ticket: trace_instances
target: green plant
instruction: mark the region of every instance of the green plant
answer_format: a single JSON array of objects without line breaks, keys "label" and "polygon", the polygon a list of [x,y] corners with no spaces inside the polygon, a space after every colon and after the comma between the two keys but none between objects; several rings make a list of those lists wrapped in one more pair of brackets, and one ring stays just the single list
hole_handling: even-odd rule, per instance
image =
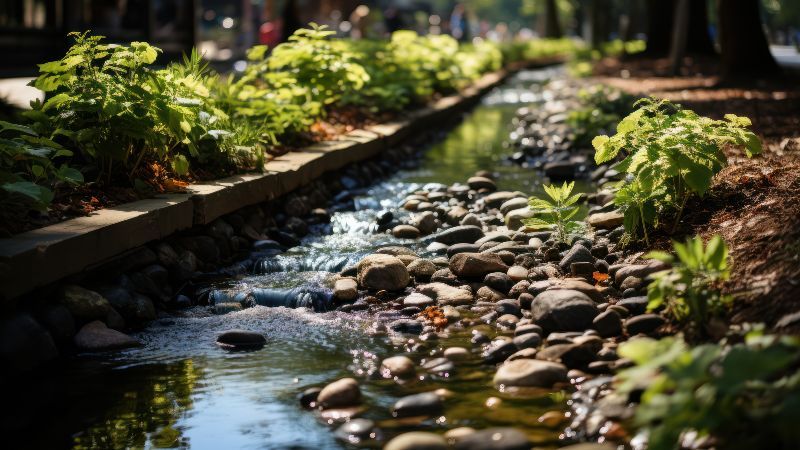
[{"label": "green plant", "polygon": [[635,102],[636,97],[624,93],[620,90],[601,85],[596,85],[582,90],[578,92],[578,100],[582,107],[569,111],[566,121],[574,135],[573,145],[577,147],[585,147],[590,145],[594,137],[600,134],[608,133],[621,119],[630,114],[632,109],[631,105]]},{"label": "green plant", "polygon": [[180,64],[173,64],[162,70],[155,70],[152,66],[160,50],[144,42],[132,42],[129,46],[101,44],[102,36],[91,36],[87,33],[70,33],[76,42],[62,59],[40,65],[40,75],[31,84],[49,94],[46,102],[35,102],[25,116],[34,121],[33,127],[43,135],[67,139],[85,161],[95,164],[98,175],[106,174],[110,182],[115,169],[122,169],[131,181],[144,161],[154,161],[171,168],[180,175],[188,173],[189,163],[186,154],[197,158],[202,150],[218,153],[224,146],[225,131],[215,128],[222,115],[209,104],[205,65],[195,51]]},{"label": "green plant", "polygon": [[667,315],[678,323],[691,322],[696,329],[701,330],[711,317],[722,314],[730,305],[733,297],[721,293],[719,283],[729,278],[728,249],[720,235],[714,235],[705,247],[700,237],[687,239],[685,243],[676,242],[672,243],[678,260],[669,253],[658,251],[649,252],[646,257],[664,262],[671,265],[671,269],[653,274],[654,280],[648,285],[648,309],[653,310],[664,307]]},{"label": "green plant", "polygon": [[327,105],[335,103],[341,98],[353,95],[369,81],[369,76],[363,67],[355,61],[355,54],[350,50],[347,42],[329,38],[336,33],[328,30],[327,26],[311,23],[309,28],[298,29],[286,42],[277,46],[268,60],[269,70],[287,72],[301,85],[307,87],[311,100]]},{"label": "green plant", "polygon": [[569,243],[569,235],[580,231],[583,227],[581,222],[571,220],[579,211],[579,207],[575,205],[580,198],[580,194],[572,194],[575,182],[564,182],[561,187],[554,185],[543,185],[544,189],[551,201],[535,197],[529,198],[529,207],[534,213],[535,217],[524,220],[526,226],[536,229],[547,228],[555,228],[556,239],[562,242]]},{"label": "green plant", "polygon": [[613,160],[624,150],[626,157],[615,166],[620,171],[631,175],[621,183],[618,188],[627,187],[626,192],[615,199],[625,216],[625,228],[634,237],[641,231],[647,241],[647,227],[654,225],[658,217],[669,213],[674,214],[673,232],[677,227],[688,199],[693,195],[703,196],[709,188],[713,177],[728,164],[723,149],[727,146],[742,146],[748,158],[761,152],[761,143],[757,136],[746,128],[752,124],[748,118],[727,114],[723,121],[700,116],[693,111],[684,109],[665,100],[651,98],[640,100],[635,104],[639,108],[623,119],[617,126],[617,132],[614,136],[601,135],[594,138],[592,144],[596,151],[595,160],[598,165]]},{"label": "green plant", "polygon": [[632,424],[648,438],[647,448],[651,450],[667,450],[691,448],[703,441],[714,444],[714,448],[740,450],[760,448],[783,449],[793,448],[800,440],[800,429],[796,426],[800,417],[800,338],[785,336],[766,336],[762,326],[748,333],[744,342],[730,345],[726,342],[706,344],[691,348],[679,337],[670,337],[659,340],[647,338],[634,339],[622,344],[617,353],[634,362],[635,366],[618,373],[617,391],[634,400],[641,398]]},{"label": "green plant", "polygon": [[[9,207],[9,203],[14,203],[14,196],[24,199],[24,208],[29,206],[43,211],[48,207],[54,196],[52,188],[57,181],[62,181],[72,185],[83,183],[83,176],[80,171],[69,166],[64,160],[72,156],[72,152],[51,140],[40,136],[31,128],[21,125],[0,121],[0,188],[4,192],[3,199],[4,207]],[[57,160],[63,161],[59,166]]]}]

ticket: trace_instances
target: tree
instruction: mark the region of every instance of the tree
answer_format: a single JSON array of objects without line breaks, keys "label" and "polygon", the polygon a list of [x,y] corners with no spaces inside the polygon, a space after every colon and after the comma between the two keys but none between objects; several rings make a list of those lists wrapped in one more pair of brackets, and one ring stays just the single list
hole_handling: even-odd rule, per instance
[{"label": "tree", "polygon": [[781,71],[771,53],[762,27],[758,0],[719,0],[719,19],[722,75],[726,78],[740,78],[757,75],[764,76],[775,75]]},{"label": "tree", "polygon": [[647,16],[648,20],[647,31],[647,46],[645,52],[645,56],[659,57],[667,55],[670,50],[671,45],[675,7],[675,2],[672,0],[648,0],[647,5]]},{"label": "tree", "polygon": [[543,36],[549,38],[561,38],[563,35],[561,26],[559,20],[556,0],[545,0],[544,17],[543,16],[544,23],[543,32]]}]

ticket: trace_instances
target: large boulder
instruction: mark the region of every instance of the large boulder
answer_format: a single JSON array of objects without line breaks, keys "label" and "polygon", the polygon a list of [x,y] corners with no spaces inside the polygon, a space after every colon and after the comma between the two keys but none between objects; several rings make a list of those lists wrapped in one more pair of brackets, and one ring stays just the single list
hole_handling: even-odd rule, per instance
[{"label": "large boulder", "polygon": [[531,306],[532,320],[547,332],[560,331],[582,331],[591,327],[593,319],[599,314],[596,304],[586,295],[578,291],[565,289],[563,290],[548,290],[541,293],[534,298]]},{"label": "large boulder", "polygon": [[410,280],[410,276],[405,264],[398,258],[390,255],[380,254],[374,254],[367,256],[359,262],[357,269],[358,271],[358,284],[368,289],[377,290],[399,290],[407,286]]},{"label": "large boulder", "polygon": [[556,383],[568,381],[567,374],[567,368],[562,364],[554,362],[531,359],[517,359],[506,363],[499,367],[493,379],[495,386],[512,387],[537,387],[550,388]]},{"label": "large boulder", "polygon": [[439,305],[459,305],[470,304],[473,300],[473,294],[468,290],[452,286],[439,282],[435,282],[417,287],[418,291],[423,294],[436,300]]},{"label": "large boulder", "polygon": [[449,262],[449,267],[452,273],[460,277],[472,278],[479,277],[483,277],[492,272],[506,272],[508,267],[499,255],[491,253],[460,253],[453,256]]}]

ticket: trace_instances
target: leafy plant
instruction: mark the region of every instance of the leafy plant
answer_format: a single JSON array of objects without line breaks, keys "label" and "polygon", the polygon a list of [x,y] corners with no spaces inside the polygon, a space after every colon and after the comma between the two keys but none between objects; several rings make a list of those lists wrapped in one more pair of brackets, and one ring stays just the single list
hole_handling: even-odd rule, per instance
[{"label": "leafy plant", "polygon": [[311,23],[309,28],[299,29],[290,37],[288,42],[277,45],[268,61],[270,70],[286,72],[296,79],[299,84],[308,87],[311,100],[327,105],[335,103],[342,97],[346,97],[361,89],[369,80],[369,76],[363,67],[355,61],[355,55],[350,51],[346,42],[329,38],[336,33],[328,30],[327,26]]},{"label": "leafy plant", "polygon": [[619,392],[640,401],[632,424],[648,438],[647,448],[651,450],[671,450],[681,448],[696,448],[694,444],[710,439],[715,448],[738,450],[761,448],[790,449],[800,442],[800,429],[796,425],[800,417],[800,341],[797,337],[764,335],[762,326],[748,333],[744,342],[730,345],[726,342],[706,344],[691,348],[679,337],[670,337],[659,340],[640,338],[623,343],[618,350],[620,355],[633,361],[636,365],[617,374]]},{"label": "leafy plant", "polygon": [[[53,184],[60,181],[76,186],[84,181],[81,172],[69,166],[64,160],[72,156],[72,152],[51,140],[40,136],[32,129],[26,126],[0,121],[0,188],[4,193],[4,203],[13,202],[13,196],[20,196],[28,206],[44,211],[55,196],[52,190]],[[62,161],[58,166],[56,160]]]},{"label": "leafy plant", "polygon": [[44,135],[67,139],[87,162],[93,162],[101,176],[104,172],[110,181],[115,168],[122,168],[132,180],[143,161],[156,161],[182,175],[188,171],[188,160],[181,150],[185,150],[190,156],[198,157],[204,140],[212,152],[219,152],[221,138],[226,134],[216,130],[215,126],[222,114],[209,104],[205,66],[196,51],[181,64],[174,64],[160,71],[151,68],[160,50],[144,42],[133,42],[128,46],[102,44],[102,36],[91,36],[87,33],[70,33],[76,42],[62,59],[40,65],[40,75],[31,84],[49,94],[46,102],[34,102],[26,116],[35,122],[33,127]]},{"label": "leafy plant", "polygon": [[589,146],[595,136],[606,133],[624,117],[632,111],[631,105],[635,102],[636,97],[626,94],[619,90],[600,85],[581,90],[578,94],[578,100],[582,107],[570,111],[567,116],[566,122],[575,136],[573,140],[575,147],[582,147]]},{"label": "leafy plant", "polygon": [[708,321],[709,317],[721,314],[729,307],[732,300],[731,296],[722,294],[718,285],[729,278],[728,249],[720,235],[714,235],[705,247],[700,237],[687,239],[685,243],[674,242],[673,245],[677,258],[665,252],[655,251],[648,253],[646,257],[662,261],[671,265],[671,269],[654,274],[654,280],[648,285],[648,310],[654,310],[665,306],[665,313],[677,322],[690,322],[700,331]]},{"label": "leafy plant", "polygon": [[580,198],[580,194],[572,194],[575,182],[564,182],[561,187],[554,185],[544,185],[543,187],[550,199],[550,201],[532,196],[529,200],[529,208],[534,212],[535,217],[524,220],[525,225],[534,229],[549,228],[554,228],[558,240],[569,244],[569,235],[581,230],[583,226],[580,222],[571,220],[579,211],[579,207],[575,205]]},{"label": "leafy plant", "polygon": [[747,157],[761,153],[761,143],[757,136],[746,128],[752,124],[748,118],[727,114],[724,120],[714,120],[666,101],[651,98],[639,100],[635,105],[639,108],[617,124],[617,132],[614,136],[601,135],[594,138],[592,144],[596,151],[594,160],[599,164],[614,160],[624,150],[625,158],[616,165],[617,169],[631,175],[617,187],[627,187],[626,191],[615,199],[625,216],[625,229],[635,237],[641,230],[647,241],[647,227],[653,225],[659,216],[669,213],[674,214],[673,232],[679,222],[686,203],[692,195],[703,196],[709,188],[713,177],[728,164],[723,149],[727,146],[743,146]]}]

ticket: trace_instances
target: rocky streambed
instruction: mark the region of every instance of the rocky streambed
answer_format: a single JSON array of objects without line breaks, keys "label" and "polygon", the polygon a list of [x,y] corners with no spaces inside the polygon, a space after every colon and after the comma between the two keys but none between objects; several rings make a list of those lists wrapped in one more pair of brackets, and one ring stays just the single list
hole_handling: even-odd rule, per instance
[{"label": "rocky streambed", "polygon": [[[644,278],[661,267],[640,262],[619,248],[621,218],[608,204],[611,194],[597,187],[619,175],[605,167],[594,168],[586,151],[556,136],[564,133],[563,118],[581,86],[544,83],[562,72],[551,70],[524,72],[490,95],[445,138],[422,153],[422,148],[404,148],[382,160],[352,167],[330,183],[319,183],[282,201],[279,208],[252,208],[215,221],[204,234],[181,237],[155,246],[152,260],[120,284],[88,289],[78,288],[69,297],[81,304],[110,303],[94,321],[84,320],[79,351],[100,350],[110,337],[140,346],[117,352],[84,354],[52,376],[32,376],[13,395],[23,406],[11,428],[28,446],[72,447],[345,448],[555,448],[583,441],[629,443],[623,422],[631,413],[626,400],[613,396],[610,374],[629,363],[616,355],[617,344],[637,334],[657,334],[663,319],[645,311]],[[577,179],[588,231],[561,243],[547,231],[526,231],[527,199],[550,179]],[[157,318],[142,330],[126,334],[110,332],[124,327],[107,317],[119,317],[123,324]],[[46,436],[33,432],[41,419],[56,424]],[[376,179],[401,167],[402,172],[376,184]]]}]

